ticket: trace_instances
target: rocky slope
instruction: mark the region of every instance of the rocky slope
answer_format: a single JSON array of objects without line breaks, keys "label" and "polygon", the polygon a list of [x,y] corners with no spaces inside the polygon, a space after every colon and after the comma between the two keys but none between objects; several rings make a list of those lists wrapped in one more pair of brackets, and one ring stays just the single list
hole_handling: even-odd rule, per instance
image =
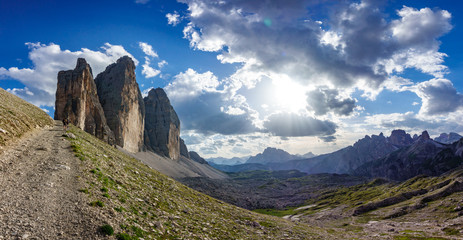
[{"label": "rocky slope", "polygon": [[61,71],[58,74],[58,79],[56,95],[54,119],[59,120],[68,119],[70,123],[99,138],[107,142],[112,143],[114,142],[114,135],[108,126],[106,120],[103,110],[98,98],[96,86],[93,77],[91,68],[84,58],[78,58],[75,70]]},{"label": "rocky slope", "polygon": [[0,89],[0,153],[3,153],[5,147],[19,139],[21,137],[33,131],[45,127],[53,126],[53,121],[51,117],[39,108],[8,92],[1,88]]},{"label": "rocky slope", "polygon": [[179,158],[180,154],[180,122],[175,111],[171,105],[166,93],[160,88],[149,90],[148,96],[144,98],[144,102],[146,111],[145,132],[145,144],[148,149],[167,157],[175,160]]},{"label": "rocky slope", "polygon": [[70,140],[75,153],[81,160],[82,167],[81,182],[85,184],[81,193],[87,197],[89,203],[95,203],[95,208],[105,216],[117,235],[127,237],[123,239],[137,238],[150,239],[221,239],[225,238],[236,239],[316,239],[329,238],[334,239],[327,230],[306,225],[302,226],[280,218],[257,214],[225,203],[195,191],[156,171],[90,135],[73,127],[70,131],[77,137]]},{"label": "rocky slope", "polygon": [[189,154],[192,160],[201,164],[208,164],[208,162],[197,153],[193,151],[190,151]]},{"label": "rocky slope", "polygon": [[382,158],[365,164],[361,166],[354,171],[355,174],[367,177],[383,177],[395,180],[405,180],[420,175],[436,176],[453,169],[463,164],[463,158],[461,153],[463,152],[463,139],[450,145],[442,144],[430,139],[428,133],[424,132],[413,145],[395,151]]},{"label": "rocky slope", "polygon": [[318,197],[308,200],[305,206],[285,211],[273,211],[272,214],[286,214],[286,218],[299,222],[321,227],[333,226],[332,235],[344,234],[349,239],[463,239],[463,233],[462,229],[463,213],[463,170],[459,168],[438,177],[418,176],[403,182],[390,182],[383,179],[375,179],[368,183],[349,187],[343,187],[329,191],[322,191]]},{"label": "rocky slope", "polygon": [[137,152],[143,149],[144,141],[144,132],[145,108],[143,100],[135,75],[135,66],[133,61],[129,56],[124,56],[115,63],[110,65],[101,73],[95,79],[99,99],[103,109],[109,128],[114,132],[116,144],[131,152]]}]

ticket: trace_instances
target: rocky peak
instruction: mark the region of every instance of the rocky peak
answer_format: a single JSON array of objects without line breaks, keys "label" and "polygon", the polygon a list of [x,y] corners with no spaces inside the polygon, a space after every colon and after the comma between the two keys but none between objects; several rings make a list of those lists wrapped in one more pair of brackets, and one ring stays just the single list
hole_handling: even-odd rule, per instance
[{"label": "rocky peak", "polygon": [[275,148],[269,147],[267,147],[263,152],[251,157],[247,160],[247,163],[260,163],[262,164],[276,162],[283,162],[291,160],[299,159],[302,157],[300,156],[293,155],[283,150]]},{"label": "rocky peak", "polygon": [[390,137],[388,137],[389,144],[390,143],[394,145],[400,147],[411,145],[413,142],[413,140],[410,135],[411,134],[407,134],[404,130],[397,129],[399,130],[393,130]]},{"label": "rocky peak", "polygon": [[95,80],[97,88],[99,99],[104,111],[108,125],[115,134],[116,144],[131,152],[137,152],[143,149],[144,137],[144,126],[145,112],[143,100],[135,75],[135,65],[132,59],[128,56],[124,56],[106,68],[104,72],[98,74]]},{"label": "rocky peak", "polygon": [[148,96],[144,98],[144,102],[146,111],[145,134],[145,144],[148,149],[157,153],[175,160],[179,158],[180,154],[180,122],[175,111],[171,105],[167,95],[162,88],[158,88],[149,90]]},{"label": "rocky peak", "polygon": [[98,98],[96,86],[93,77],[91,68],[84,58],[78,58],[75,70],[61,71],[58,74],[58,79],[56,95],[54,119],[57,120],[68,119],[70,123],[99,138],[112,144],[114,140],[114,136],[108,125],[101,105]]},{"label": "rocky peak", "polygon": [[206,160],[203,158],[197,153],[193,151],[190,151],[189,154],[191,157],[191,159],[201,164],[208,164]]},{"label": "rocky peak", "polygon": [[441,133],[440,136],[435,138],[434,140],[441,143],[447,144],[451,144],[455,142],[460,140],[462,137],[462,136],[454,132],[450,132],[449,134],[445,133]]}]

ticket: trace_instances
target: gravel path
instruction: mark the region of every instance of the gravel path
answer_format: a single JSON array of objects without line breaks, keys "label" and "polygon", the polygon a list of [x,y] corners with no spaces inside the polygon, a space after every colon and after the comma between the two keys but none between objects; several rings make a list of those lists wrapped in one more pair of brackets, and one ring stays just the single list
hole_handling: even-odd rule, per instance
[{"label": "gravel path", "polygon": [[100,239],[105,237],[98,234],[99,221],[93,209],[88,204],[88,197],[78,191],[82,185],[78,177],[82,175],[80,168],[80,160],[74,156],[68,141],[62,137],[63,133],[62,126],[59,122],[55,122],[55,126],[51,128],[37,131],[17,142],[0,155],[0,239]]}]

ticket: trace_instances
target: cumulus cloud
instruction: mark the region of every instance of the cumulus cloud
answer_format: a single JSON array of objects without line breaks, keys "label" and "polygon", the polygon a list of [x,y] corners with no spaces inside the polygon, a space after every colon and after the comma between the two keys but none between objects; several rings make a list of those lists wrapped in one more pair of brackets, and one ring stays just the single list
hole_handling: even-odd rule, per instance
[{"label": "cumulus cloud", "polygon": [[438,120],[428,119],[422,119],[418,117],[415,113],[411,112],[404,113],[380,114],[378,114],[366,117],[365,123],[375,126],[379,128],[390,129],[395,129],[399,128],[419,132],[425,129],[436,129],[443,126],[441,125]]},{"label": "cumulus cloud", "polygon": [[151,66],[151,61],[155,58],[159,58],[158,54],[156,52],[150,44],[143,42],[139,42],[139,46],[141,50],[145,53],[145,61],[143,65],[142,66],[142,74],[143,74],[145,78],[152,78],[157,76],[162,73],[160,69],[164,67],[168,63],[164,60],[160,60],[157,64],[159,69],[155,69],[155,68]]},{"label": "cumulus cloud", "polygon": [[152,46],[144,42],[139,42],[139,46],[145,54],[151,57],[153,57],[157,58],[158,56],[158,54],[154,51]]},{"label": "cumulus cloud", "polygon": [[57,73],[62,70],[74,69],[76,64],[77,58],[85,58],[92,68],[94,76],[103,71],[109,65],[121,57],[127,55],[131,57],[137,66],[138,61],[120,45],[113,45],[109,43],[105,43],[100,49],[96,51],[84,48],[78,51],[62,50],[59,45],[52,43],[48,44],[34,43],[26,43],[30,51],[29,58],[32,63],[32,68],[22,68],[12,67],[8,69],[0,67],[0,77],[14,79],[19,81],[27,87],[20,89],[11,89],[11,92],[38,106],[54,106],[55,95],[57,83]]},{"label": "cumulus cloud", "polygon": [[276,136],[289,137],[312,136],[328,136],[334,134],[336,131],[337,125],[332,122],[327,120],[323,121],[309,116],[304,116],[292,113],[279,113],[270,115],[264,123],[265,129]]},{"label": "cumulus cloud", "polygon": [[169,97],[175,101],[182,101],[194,98],[205,93],[213,92],[217,92],[216,88],[220,85],[217,77],[213,73],[209,71],[203,73],[199,73],[194,70],[190,68],[187,71],[180,73],[174,77],[172,82],[164,89],[169,93]]},{"label": "cumulus cloud", "polygon": [[457,92],[451,81],[444,79],[433,79],[428,81],[422,82],[416,85],[411,88],[422,100],[422,105],[420,110],[420,114],[425,115],[431,115],[444,114],[455,111],[459,109],[463,108],[463,95]]},{"label": "cumulus cloud", "polygon": [[143,65],[142,66],[142,73],[145,77],[146,78],[152,78],[160,74],[161,72],[160,70],[152,68],[150,65],[151,63],[150,59],[147,57],[145,57],[145,61]]},{"label": "cumulus cloud", "polygon": [[324,115],[331,111],[339,115],[350,115],[353,111],[356,106],[355,104],[355,100],[350,98],[340,99],[338,90],[335,89],[319,88],[318,89],[311,91],[307,93],[307,100],[309,107],[309,109],[314,111],[316,115]]},{"label": "cumulus cloud", "polygon": [[182,122],[182,129],[189,130],[193,130],[204,135],[219,134],[229,135],[236,134],[242,134],[255,132],[259,129],[253,123],[256,117],[254,116],[255,112],[246,104],[243,96],[237,95],[231,96],[226,94],[226,91],[217,89],[220,84],[217,77],[211,72],[199,73],[192,69],[186,71],[174,76],[172,83],[165,87],[167,93]]},{"label": "cumulus cloud", "polygon": [[429,48],[433,47],[435,43],[435,39],[446,33],[452,29],[452,25],[450,24],[451,14],[445,10],[440,10],[434,11],[429,8],[416,9],[404,6],[404,7],[396,12],[401,17],[399,20],[395,20],[391,22],[392,30],[392,34],[400,43],[416,47],[417,45],[424,48]]},{"label": "cumulus cloud", "polygon": [[167,12],[166,17],[168,21],[168,24],[175,26],[179,23],[180,23],[180,16],[176,11],[173,13],[168,13]]},{"label": "cumulus cloud", "polygon": [[[188,22],[183,31],[192,48],[203,51],[218,52],[217,58],[223,63],[239,63],[243,65],[226,81],[234,81],[235,89],[243,87],[251,88],[264,78],[288,78],[309,86],[326,85],[330,88],[339,87],[364,90],[363,96],[373,100],[384,88],[384,83],[407,69],[411,68],[436,77],[441,77],[447,73],[447,68],[443,63],[446,54],[439,52],[440,43],[437,39],[452,28],[450,23],[451,15],[447,11],[427,8],[416,9],[405,6],[397,11],[397,15],[391,20],[383,11],[381,2],[365,0],[358,3],[347,4],[341,3],[327,5],[323,2],[299,0],[289,1],[279,0],[270,2],[254,1],[224,1],[218,2],[202,0],[182,0],[188,7]],[[319,19],[311,19],[310,10],[321,6],[328,7],[333,14],[321,24]],[[352,109],[352,99],[347,96],[334,97],[330,95],[331,99],[338,99],[345,109],[335,108],[340,115],[347,115]],[[322,101],[320,106],[312,106],[321,114],[332,110],[333,104]]]}]

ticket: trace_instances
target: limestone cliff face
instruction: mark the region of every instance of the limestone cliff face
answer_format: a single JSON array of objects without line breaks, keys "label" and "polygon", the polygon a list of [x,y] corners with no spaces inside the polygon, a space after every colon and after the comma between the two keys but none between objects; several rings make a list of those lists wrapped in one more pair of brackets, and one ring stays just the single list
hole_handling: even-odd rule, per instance
[{"label": "limestone cliff face", "polygon": [[150,150],[167,157],[175,160],[179,158],[180,154],[180,122],[176,113],[163,89],[157,88],[149,91],[148,96],[144,98],[146,112],[145,133],[145,144],[148,150]]},{"label": "limestone cliff face", "polygon": [[143,100],[135,75],[135,65],[132,59],[128,56],[124,56],[115,63],[108,66],[105,71],[99,74],[95,80],[99,99],[103,109],[109,128],[114,132],[116,144],[131,152],[137,152],[143,149],[144,137],[144,126],[145,112]]},{"label": "limestone cliff face", "polygon": [[107,124],[105,116],[97,95],[96,86],[93,77],[91,68],[83,58],[78,58],[75,70],[61,71],[58,74],[58,80],[55,104],[55,108],[54,119],[57,120],[68,118],[71,123],[89,133],[103,140],[112,144],[114,140],[114,136]]}]

